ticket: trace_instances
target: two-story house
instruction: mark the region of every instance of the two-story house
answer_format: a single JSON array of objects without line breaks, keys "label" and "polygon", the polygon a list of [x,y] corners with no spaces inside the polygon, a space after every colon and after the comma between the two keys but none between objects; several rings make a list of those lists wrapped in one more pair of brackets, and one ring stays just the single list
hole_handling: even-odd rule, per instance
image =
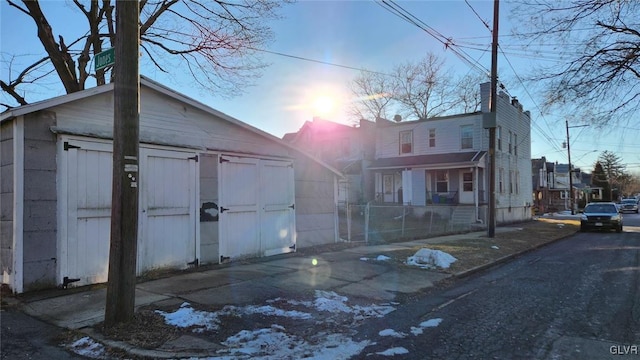
[{"label": "two-story house", "polygon": [[569,176],[573,177],[571,180],[573,187],[574,210],[577,206],[577,201],[581,192],[577,190],[582,187],[581,182],[580,169],[573,166],[572,165],[573,171],[569,172],[569,164],[561,164],[556,162],[552,164],[551,170],[548,168],[549,180],[549,211],[566,210],[571,210],[570,195],[570,185]]},{"label": "two-story house", "polygon": [[[411,121],[393,122],[382,119],[377,120],[375,158],[370,167],[374,177],[375,198],[382,203],[399,203],[415,205],[435,205],[444,204],[474,207],[477,221],[486,222],[489,182],[489,131],[483,127],[483,114],[489,113],[489,83],[481,84],[482,110],[479,112]],[[531,217],[530,113],[524,110],[516,99],[503,92],[497,98],[496,133],[496,169],[495,173],[496,195],[496,221],[502,223],[523,220]]]},{"label": "two-story house", "polygon": [[350,126],[329,121],[315,116],[312,121],[306,121],[297,132],[284,134],[283,140],[322,160],[333,167],[341,171],[345,176],[338,181],[338,203],[361,203],[369,200],[365,195],[373,192],[371,185],[365,182],[366,172],[374,153],[375,124],[371,121],[361,120],[358,125]]}]

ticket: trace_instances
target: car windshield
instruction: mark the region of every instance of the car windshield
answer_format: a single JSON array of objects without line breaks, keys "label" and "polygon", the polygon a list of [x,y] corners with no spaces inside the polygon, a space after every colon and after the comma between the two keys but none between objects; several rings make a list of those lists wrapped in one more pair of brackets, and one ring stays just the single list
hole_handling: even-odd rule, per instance
[{"label": "car windshield", "polygon": [[609,204],[597,204],[593,205],[589,205],[584,209],[584,213],[616,213],[617,211],[615,205]]},{"label": "car windshield", "polygon": [[621,203],[626,204],[636,204],[636,200],[632,199],[626,199],[621,201],[623,202]]}]

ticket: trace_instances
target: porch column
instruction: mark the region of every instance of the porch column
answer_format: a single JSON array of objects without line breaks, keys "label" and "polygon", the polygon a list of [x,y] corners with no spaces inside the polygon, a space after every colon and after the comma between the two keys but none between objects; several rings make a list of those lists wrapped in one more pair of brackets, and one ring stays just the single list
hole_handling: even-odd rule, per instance
[{"label": "porch column", "polygon": [[402,171],[402,182],[403,204],[409,204],[413,203],[412,174],[412,170],[406,169]]}]

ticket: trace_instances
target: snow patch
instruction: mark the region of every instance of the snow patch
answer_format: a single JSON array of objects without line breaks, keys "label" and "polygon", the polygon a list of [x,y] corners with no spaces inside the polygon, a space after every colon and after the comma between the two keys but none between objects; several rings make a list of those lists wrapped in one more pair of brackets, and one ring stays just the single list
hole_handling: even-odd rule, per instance
[{"label": "snow patch", "polygon": [[416,252],[413,256],[407,258],[406,265],[417,266],[423,268],[433,269],[437,267],[445,269],[450,267],[449,266],[458,259],[445,252],[438,250],[434,250],[426,248],[422,248]]},{"label": "snow patch", "polygon": [[68,346],[70,350],[79,355],[95,359],[102,359],[105,355],[105,347],[101,344],[95,341],[89,337],[82,337],[74,342]]},{"label": "snow patch", "polygon": [[402,338],[406,337],[407,334],[400,332],[398,332],[392,329],[386,329],[379,332],[379,336],[388,336],[398,338]]},{"label": "snow patch", "polygon": [[406,348],[402,347],[395,347],[386,350],[382,352],[378,352],[376,353],[377,355],[388,356],[392,356],[404,354],[408,354],[409,352]]},{"label": "snow patch", "polygon": [[205,330],[217,330],[219,327],[219,323],[218,314],[209,312],[194,310],[188,302],[184,302],[176,312],[166,312],[158,310],[154,311],[164,317],[166,324],[184,328],[189,327],[197,327],[192,331],[197,332],[202,332]]}]

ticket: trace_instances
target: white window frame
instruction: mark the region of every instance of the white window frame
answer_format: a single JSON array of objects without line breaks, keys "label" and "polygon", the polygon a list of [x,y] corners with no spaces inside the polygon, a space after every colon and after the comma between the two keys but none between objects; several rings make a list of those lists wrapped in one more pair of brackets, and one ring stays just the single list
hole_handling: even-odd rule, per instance
[{"label": "white window frame", "polygon": [[428,138],[430,148],[436,147],[436,130],[435,128],[431,128],[428,130],[429,134],[429,140]]},{"label": "white window frame", "polygon": [[[400,155],[405,154],[412,154],[413,152],[413,131],[411,130],[404,130],[399,132],[399,153]],[[405,145],[408,144],[409,146],[409,151],[404,151],[403,146]],[[406,138],[403,138],[408,135],[408,142],[405,142]]]},{"label": "white window frame", "polygon": [[[461,125],[460,128],[460,133],[461,149],[473,149],[473,125],[468,124],[466,125]],[[471,143],[465,144],[465,140],[467,140]],[[465,134],[470,135],[465,137]]]}]

